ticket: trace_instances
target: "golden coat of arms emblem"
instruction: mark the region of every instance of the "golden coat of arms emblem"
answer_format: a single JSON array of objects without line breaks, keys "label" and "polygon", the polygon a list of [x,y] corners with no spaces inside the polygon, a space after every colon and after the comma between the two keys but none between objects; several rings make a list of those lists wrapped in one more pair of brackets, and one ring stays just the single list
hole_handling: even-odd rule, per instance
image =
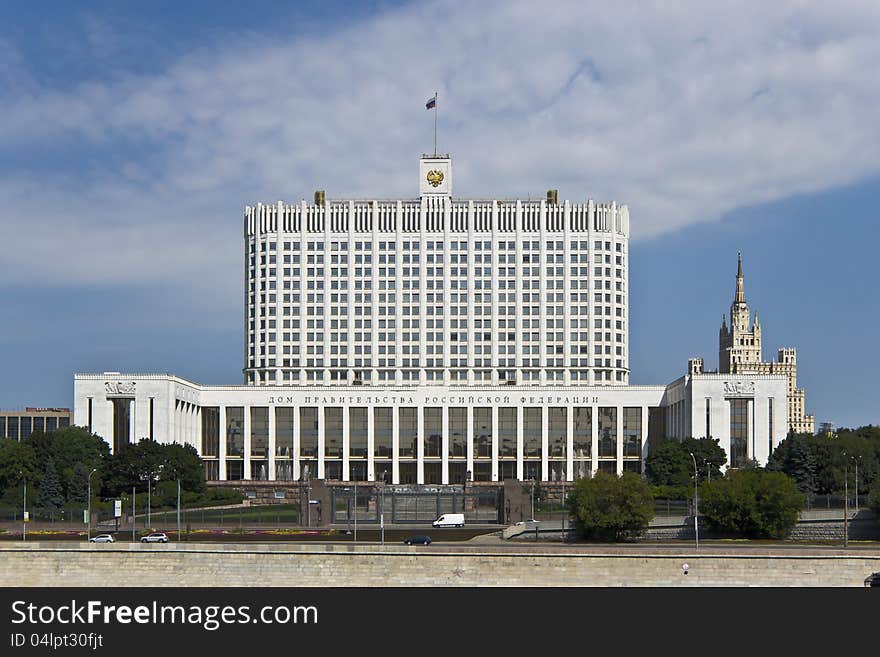
[{"label": "golden coat of arms emblem", "polygon": [[439,170],[429,170],[426,177],[428,183],[434,187],[438,187],[442,182],[444,178],[443,172]]}]

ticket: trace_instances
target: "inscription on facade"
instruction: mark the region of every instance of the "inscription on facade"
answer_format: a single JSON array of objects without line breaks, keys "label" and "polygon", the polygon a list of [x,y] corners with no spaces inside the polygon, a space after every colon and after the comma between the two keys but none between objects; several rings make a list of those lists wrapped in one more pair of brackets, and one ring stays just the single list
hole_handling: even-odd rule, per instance
[{"label": "inscription on facade", "polygon": [[600,404],[599,397],[583,395],[544,395],[513,398],[508,395],[430,395],[417,397],[410,395],[325,395],[319,396],[309,395],[299,398],[292,396],[268,396],[268,404],[334,405],[378,405],[382,406],[409,405],[467,405],[471,406],[490,405],[569,405]]},{"label": "inscription on facade", "polygon": [[755,382],[735,381],[724,381],[723,386],[725,395],[755,395]]}]

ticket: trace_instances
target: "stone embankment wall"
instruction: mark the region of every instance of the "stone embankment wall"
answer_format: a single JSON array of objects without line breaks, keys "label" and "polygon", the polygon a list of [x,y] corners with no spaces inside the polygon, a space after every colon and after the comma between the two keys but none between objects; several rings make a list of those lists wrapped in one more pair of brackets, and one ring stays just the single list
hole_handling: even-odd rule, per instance
[{"label": "stone embankment wall", "polygon": [[582,549],[554,550],[541,547],[509,550],[406,547],[352,546],[291,547],[226,545],[215,548],[178,545],[83,545],[75,548],[36,544],[29,546],[0,545],[0,586],[78,586],[101,587],[128,586],[298,586],[302,587],[439,586],[862,586],[866,575],[880,570],[880,552],[839,554],[756,554],[755,548],[739,554],[699,554],[685,550],[652,553],[646,549],[616,553]]}]

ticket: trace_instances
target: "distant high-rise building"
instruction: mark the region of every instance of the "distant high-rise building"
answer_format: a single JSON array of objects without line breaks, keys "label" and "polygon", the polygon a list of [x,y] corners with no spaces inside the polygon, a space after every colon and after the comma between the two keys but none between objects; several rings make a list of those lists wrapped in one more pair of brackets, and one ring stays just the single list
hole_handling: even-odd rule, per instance
[{"label": "distant high-rise building", "polygon": [[779,348],[776,362],[763,362],[762,357],[762,336],[757,311],[753,322],[750,326],[750,312],[745,297],[741,254],[738,258],[738,266],[734,299],[730,308],[730,328],[723,317],[719,335],[719,373],[755,374],[784,374],[788,381],[787,409],[788,431],[799,433],[814,433],[814,416],[805,414],[805,391],[797,387],[797,360],[795,348]]}]

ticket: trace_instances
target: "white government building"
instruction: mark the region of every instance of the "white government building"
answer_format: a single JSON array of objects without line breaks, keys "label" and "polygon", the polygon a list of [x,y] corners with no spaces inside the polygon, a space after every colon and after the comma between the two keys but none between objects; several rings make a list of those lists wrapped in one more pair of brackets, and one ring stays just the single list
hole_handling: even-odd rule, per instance
[{"label": "white government building", "polygon": [[734,467],[753,457],[763,463],[786,434],[788,378],[784,372],[705,373],[700,358],[690,361],[687,374],[668,385],[629,386],[628,277],[629,214],[626,205],[560,202],[554,189],[542,200],[465,200],[452,198],[452,160],[435,154],[420,159],[420,197],[412,200],[328,200],[320,190],[311,203],[248,206],[244,213],[245,304],[243,385],[205,386],[168,374],[75,374],[74,422],[104,436],[113,447],[145,437],[193,445],[202,457],[208,480],[297,480],[303,476],[331,480],[384,481],[395,484],[450,484],[511,479],[569,480],[595,472],[642,472],[649,442],[663,437],[710,436],[719,440]]}]

